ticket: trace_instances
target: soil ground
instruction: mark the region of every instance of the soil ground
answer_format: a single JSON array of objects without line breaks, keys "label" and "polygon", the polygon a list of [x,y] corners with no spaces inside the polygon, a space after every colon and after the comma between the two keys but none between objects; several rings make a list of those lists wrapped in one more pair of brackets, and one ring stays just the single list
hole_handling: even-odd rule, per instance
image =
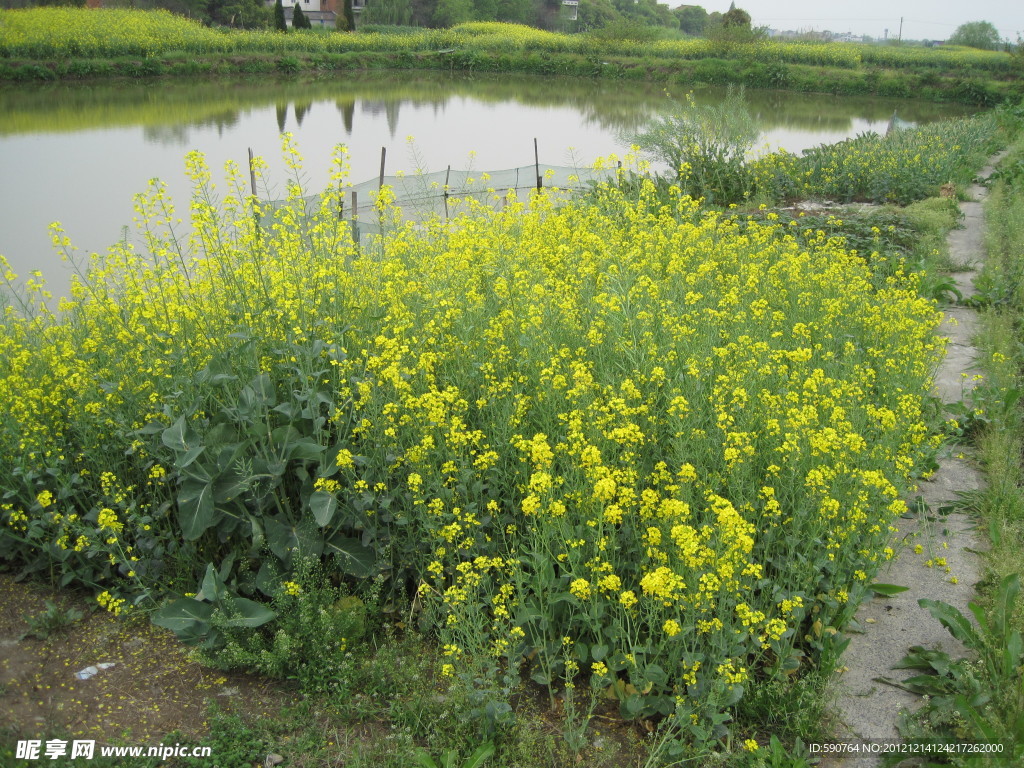
[{"label": "soil ground", "polygon": [[[248,676],[222,673],[200,665],[170,632],[157,628],[143,616],[123,622],[100,610],[85,613],[83,618],[40,638],[32,633],[28,619],[44,612],[48,600],[62,610],[83,607],[83,599],[15,581],[9,574],[0,574],[0,765],[30,764],[14,760],[18,739],[84,739],[107,745],[152,746],[167,742],[169,733],[179,743],[197,742],[206,731],[207,703],[216,700],[225,711],[241,707],[250,712],[267,714],[280,705],[280,692],[268,689],[268,683]],[[114,664],[86,679],[79,679],[76,673],[99,664]]]}]

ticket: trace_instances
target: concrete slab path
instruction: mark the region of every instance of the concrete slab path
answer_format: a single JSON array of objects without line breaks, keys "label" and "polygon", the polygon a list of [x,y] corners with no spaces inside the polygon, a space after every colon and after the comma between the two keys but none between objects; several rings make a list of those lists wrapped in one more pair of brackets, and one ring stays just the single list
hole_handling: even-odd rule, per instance
[{"label": "concrete slab path", "polygon": [[[906,545],[879,575],[879,581],[911,588],[890,598],[876,596],[861,604],[850,632],[851,641],[842,659],[844,671],[838,678],[836,708],[840,721],[836,740],[899,740],[897,725],[902,710],[913,710],[920,702],[920,697],[877,679],[905,680],[919,672],[892,669],[914,645],[940,649],[954,656],[966,654],[958,642],[917,602],[922,598],[945,601],[970,616],[967,608],[981,573],[977,552],[983,545],[972,518],[949,508],[963,493],[982,489],[985,480],[969,450],[957,447],[939,457],[939,470],[906,500],[913,510],[920,496],[930,513],[899,520],[899,537]],[[977,312],[962,305],[946,308],[939,334],[948,338],[946,355],[935,376],[935,391],[945,404],[953,404],[970,397],[978,351],[973,343],[978,331]],[[975,294],[974,279],[984,259],[983,202],[987,189],[976,184],[968,190],[968,200],[959,204],[964,215],[962,229],[952,230],[947,240],[952,258],[958,269],[954,279],[965,299]],[[881,758],[861,755],[823,758],[822,768],[873,768],[881,763]],[[997,159],[979,175],[985,179],[993,170]],[[945,558],[946,567],[935,563],[936,558]]]}]

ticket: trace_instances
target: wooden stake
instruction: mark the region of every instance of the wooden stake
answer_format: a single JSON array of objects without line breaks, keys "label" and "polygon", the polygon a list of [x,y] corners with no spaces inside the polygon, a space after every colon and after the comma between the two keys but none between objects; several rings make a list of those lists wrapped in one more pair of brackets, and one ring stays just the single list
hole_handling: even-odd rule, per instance
[{"label": "wooden stake", "polygon": [[535,160],[536,188],[539,192],[542,188],[542,178],[539,171],[539,158],[537,137],[534,138]]},{"label": "wooden stake", "polygon": [[254,162],[254,155],[251,146],[248,150],[249,166],[250,174],[251,190],[253,197],[257,197],[256,184],[256,180]]}]

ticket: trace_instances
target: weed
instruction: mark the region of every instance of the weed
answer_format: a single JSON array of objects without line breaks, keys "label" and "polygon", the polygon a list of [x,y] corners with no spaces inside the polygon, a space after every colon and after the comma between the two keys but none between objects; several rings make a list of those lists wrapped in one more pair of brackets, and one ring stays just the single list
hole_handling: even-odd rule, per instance
[{"label": "weed", "polygon": [[83,612],[75,608],[62,609],[50,600],[45,600],[45,610],[32,616],[26,616],[25,619],[29,626],[29,631],[25,633],[24,637],[32,636],[41,639],[46,639],[54,634],[66,631],[69,627],[83,618]]}]

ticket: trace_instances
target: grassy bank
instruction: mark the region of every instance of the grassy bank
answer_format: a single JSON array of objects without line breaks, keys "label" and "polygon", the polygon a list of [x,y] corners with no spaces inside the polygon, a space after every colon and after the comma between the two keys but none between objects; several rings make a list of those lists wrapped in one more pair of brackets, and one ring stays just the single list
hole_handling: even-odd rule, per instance
[{"label": "grassy bank", "polygon": [[312,71],[333,71],[383,68],[507,72],[685,83],[732,84],[799,91],[907,97],[990,105],[1021,96],[1019,58],[1003,53],[947,48],[932,49],[840,44],[774,42],[736,43],[695,40],[642,42],[591,35],[562,35],[510,24],[473,23],[442,30],[425,29],[405,34],[359,33],[355,34],[216,31],[166,13],[106,10],[99,13],[70,9],[36,9],[28,11],[4,11],[0,17],[0,79],[23,81],[121,76],[130,77]]}]

